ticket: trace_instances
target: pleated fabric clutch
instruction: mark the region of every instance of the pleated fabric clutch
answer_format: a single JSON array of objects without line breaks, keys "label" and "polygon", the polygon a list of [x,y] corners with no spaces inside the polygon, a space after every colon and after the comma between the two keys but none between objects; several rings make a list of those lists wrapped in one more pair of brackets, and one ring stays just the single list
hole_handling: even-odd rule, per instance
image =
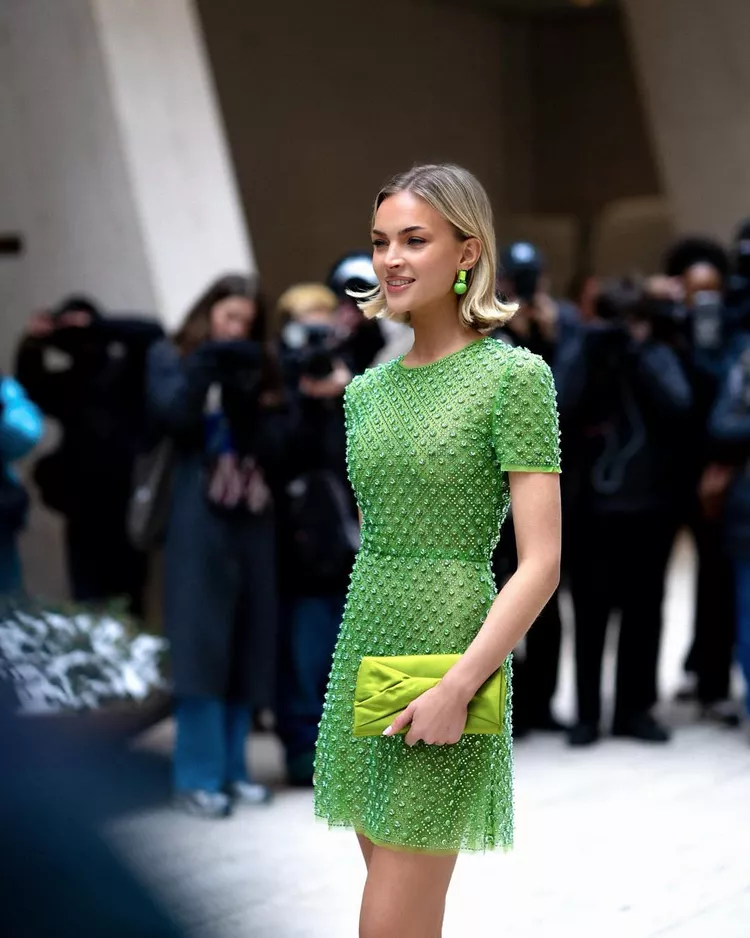
[{"label": "pleated fabric clutch", "polygon": [[[360,737],[380,735],[413,700],[436,685],[461,656],[456,654],[430,655],[363,657],[358,670],[354,702],[354,736]],[[479,689],[468,705],[468,717],[464,734],[497,734],[502,732],[506,691],[505,672],[501,666]]]}]

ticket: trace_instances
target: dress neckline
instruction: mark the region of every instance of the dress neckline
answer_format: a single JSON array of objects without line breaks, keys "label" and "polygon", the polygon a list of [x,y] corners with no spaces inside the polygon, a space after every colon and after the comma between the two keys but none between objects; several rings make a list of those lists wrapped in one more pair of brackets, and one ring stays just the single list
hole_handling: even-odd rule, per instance
[{"label": "dress neckline", "polygon": [[481,338],[470,342],[456,351],[447,354],[431,362],[420,365],[409,366],[403,364],[403,360],[408,352],[400,356],[396,359],[396,363],[399,369],[403,371],[423,371],[440,364],[461,354],[471,347],[482,344],[487,341],[490,337],[484,336]]}]

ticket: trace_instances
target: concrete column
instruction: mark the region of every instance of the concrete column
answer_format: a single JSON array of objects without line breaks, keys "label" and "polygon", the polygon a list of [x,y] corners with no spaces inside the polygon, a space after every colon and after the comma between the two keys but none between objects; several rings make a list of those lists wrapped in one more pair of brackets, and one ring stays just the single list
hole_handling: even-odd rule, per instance
[{"label": "concrete column", "polygon": [[721,238],[729,238],[739,220],[750,214],[750,59],[747,54],[747,38],[750,33],[750,2],[739,0],[622,0],[631,36],[636,65],[665,186],[671,200],[678,227],[683,231],[705,232]]},{"label": "concrete column", "polygon": [[12,341],[30,307],[48,305],[69,291],[90,292],[110,308],[156,312],[172,327],[207,281],[228,269],[250,270],[254,266],[192,0],[54,0],[4,0],[0,5],[0,124],[4,152],[0,185],[0,228],[20,230],[28,249],[20,263],[24,284],[13,281],[0,333],[3,346]]},{"label": "concrete column", "polygon": [[[255,264],[236,190],[198,22],[190,0],[0,0],[0,231],[20,232],[27,248],[21,257],[0,257],[0,370],[10,366],[15,345],[31,310],[51,305],[70,292],[89,293],[110,310],[135,311],[159,315],[170,329],[179,322],[191,302],[209,281],[228,270],[253,271]],[[65,594],[59,518],[35,506],[22,546],[26,582],[31,592],[54,598]]]},{"label": "concrete column", "polygon": [[228,270],[254,271],[254,263],[198,22],[192,0],[90,0],[101,46],[112,105],[119,131],[157,306],[170,327],[180,320],[189,304],[213,277]]}]

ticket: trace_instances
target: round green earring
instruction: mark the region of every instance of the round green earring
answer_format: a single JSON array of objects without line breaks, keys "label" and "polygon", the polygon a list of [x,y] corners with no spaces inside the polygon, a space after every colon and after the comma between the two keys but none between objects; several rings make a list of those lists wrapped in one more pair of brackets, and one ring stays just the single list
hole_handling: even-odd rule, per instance
[{"label": "round green earring", "polygon": [[460,269],[457,274],[457,279],[453,286],[454,293],[458,295],[462,295],[466,293],[468,286],[466,282],[467,276],[467,270]]}]

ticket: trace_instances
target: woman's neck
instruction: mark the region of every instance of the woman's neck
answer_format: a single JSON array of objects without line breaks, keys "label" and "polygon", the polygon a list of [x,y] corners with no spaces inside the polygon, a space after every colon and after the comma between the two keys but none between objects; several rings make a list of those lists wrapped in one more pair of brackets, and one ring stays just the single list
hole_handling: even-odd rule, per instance
[{"label": "woman's neck", "polygon": [[463,325],[458,314],[458,303],[450,301],[438,308],[433,308],[410,312],[410,321],[414,334],[414,340],[411,348],[405,357],[406,365],[419,365],[429,363],[459,350],[471,342],[483,337],[476,329]]}]

